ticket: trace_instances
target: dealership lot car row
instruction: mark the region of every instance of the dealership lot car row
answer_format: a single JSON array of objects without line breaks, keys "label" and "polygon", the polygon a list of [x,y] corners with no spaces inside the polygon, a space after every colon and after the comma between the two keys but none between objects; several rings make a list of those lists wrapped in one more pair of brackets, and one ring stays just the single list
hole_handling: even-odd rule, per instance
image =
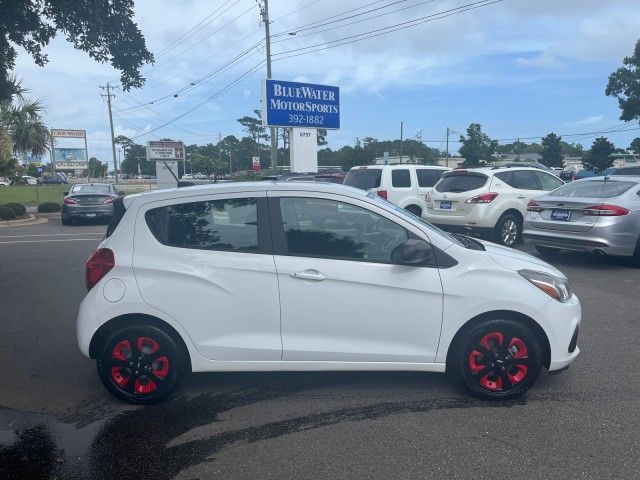
[{"label": "dealership lot car row", "polygon": [[473,394],[487,398],[511,398],[522,394],[534,383],[542,367],[560,371],[578,356],[577,339],[581,316],[580,304],[563,273],[535,257],[501,246],[445,233],[373,193],[342,186],[318,183],[261,182],[190,187],[128,196],[114,201],[115,217],[98,249],[87,262],[87,296],[81,305],[76,328],[82,353],[97,360],[98,372],[105,387],[116,396],[134,403],[154,403],[167,396],[187,371],[344,370],[414,370],[453,373]]}]

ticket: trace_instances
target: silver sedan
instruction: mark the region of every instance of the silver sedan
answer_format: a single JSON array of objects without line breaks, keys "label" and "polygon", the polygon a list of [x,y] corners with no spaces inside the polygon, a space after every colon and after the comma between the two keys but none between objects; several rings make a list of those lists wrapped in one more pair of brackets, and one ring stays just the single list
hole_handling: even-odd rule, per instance
[{"label": "silver sedan", "polygon": [[533,244],[541,254],[552,255],[563,249],[588,252],[594,252],[618,256],[632,257],[635,264],[640,265],[640,176],[617,176],[615,177],[592,177],[566,184],[551,192],[529,202],[524,224],[523,238],[526,243]]}]

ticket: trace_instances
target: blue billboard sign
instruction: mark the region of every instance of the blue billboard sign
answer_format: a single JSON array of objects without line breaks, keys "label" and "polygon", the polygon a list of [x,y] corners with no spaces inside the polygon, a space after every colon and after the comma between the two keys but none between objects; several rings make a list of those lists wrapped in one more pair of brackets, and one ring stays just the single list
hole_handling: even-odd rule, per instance
[{"label": "blue billboard sign", "polygon": [[268,79],[263,84],[262,102],[263,106],[262,116],[264,126],[326,129],[340,129],[339,87]]}]

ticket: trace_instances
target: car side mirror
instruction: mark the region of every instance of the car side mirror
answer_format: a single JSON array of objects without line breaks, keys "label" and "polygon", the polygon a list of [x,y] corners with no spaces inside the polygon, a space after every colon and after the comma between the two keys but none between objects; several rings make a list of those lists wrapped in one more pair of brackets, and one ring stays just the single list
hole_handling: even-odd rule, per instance
[{"label": "car side mirror", "polygon": [[421,266],[430,264],[433,262],[434,252],[430,244],[422,240],[413,239],[409,239],[393,249],[391,253],[391,260],[393,264],[412,266]]},{"label": "car side mirror", "polygon": [[65,191],[64,193],[63,191],[63,195],[68,196],[69,195],[69,191]]}]

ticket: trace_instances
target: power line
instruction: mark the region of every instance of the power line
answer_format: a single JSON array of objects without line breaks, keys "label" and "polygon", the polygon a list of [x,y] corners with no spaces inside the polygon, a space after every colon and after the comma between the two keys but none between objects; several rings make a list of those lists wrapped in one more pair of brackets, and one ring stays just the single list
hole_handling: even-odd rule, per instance
[{"label": "power line", "polygon": [[241,83],[249,77],[253,75],[256,71],[266,63],[264,59],[233,81],[228,84],[224,87],[183,113],[145,133],[135,136],[131,139],[135,139],[148,134],[166,126],[184,117],[190,113],[223,94],[235,86]]},{"label": "power line", "polygon": [[[287,58],[292,58],[303,55],[341,46],[384,35],[448,17],[501,2],[503,0],[481,0],[475,2],[418,18],[404,22],[337,39],[280,52],[272,54],[275,56],[282,56],[291,53],[303,51],[304,52],[293,55],[289,55],[278,59]],[[305,50],[316,49],[309,51]]]}]

